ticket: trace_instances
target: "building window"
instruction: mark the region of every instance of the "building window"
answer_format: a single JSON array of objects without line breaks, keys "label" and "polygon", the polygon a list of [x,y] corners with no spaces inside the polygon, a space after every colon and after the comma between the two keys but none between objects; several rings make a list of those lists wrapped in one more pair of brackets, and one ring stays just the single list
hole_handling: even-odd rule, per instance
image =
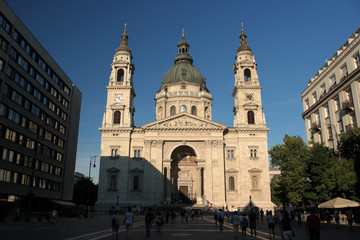
[{"label": "building window", "polygon": [[322,95],[326,94],[326,87],[324,83],[322,86],[321,84],[321,91],[320,96],[324,96]]},{"label": "building window", "polygon": [[123,82],[124,80],[124,70],[123,69],[119,69],[117,72],[117,82]]},{"label": "building window", "polygon": [[133,179],[133,190],[139,190],[139,176],[135,176]]},{"label": "building window", "polygon": [[116,190],[116,176],[114,175],[113,174],[110,178],[110,190]]},{"label": "building window", "polygon": [[244,81],[246,82],[251,81],[251,71],[249,69],[245,69],[244,72]]},{"label": "building window", "polygon": [[229,190],[235,190],[235,182],[234,177],[230,176],[232,177],[229,177]]},{"label": "building window", "polygon": [[314,104],[318,99],[317,98],[317,93],[315,92],[313,92],[312,97],[313,95],[313,100]]},{"label": "building window", "polygon": [[180,108],[180,112],[182,113],[183,112],[187,112],[187,107],[184,105],[183,104]]},{"label": "building window", "polygon": [[134,157],[137,158],[141,158],[141,150],[134,150]]},{"label": "building window", "polygon": [[176,114],[176,107],[175,106],[171,106],[170,111],[170,116],[172,116]]},{"label": "building window", "polygon": [[250,157],[252,158],[256,158],[257,156],[257,150],[255,149],[250,149]]},{"label": "building window", "polygon": [[336,78],[335,74],[331,77],[330,78],[330,82],[331,80],[330,87],[332,87],[336,85]]},{"label": "building window", "polygon": [[111,149],[111,157],[117,157],[118,155],[118,149]]},{"label": "building window", "polygon": [[310,99],[305,99],[305,110],[306,110],[310,107],[309,100]]},{"label": "building window", "polygon": [[248,114],[248,124],[255,124],[254,116],[254,112],[252,111],[248,111],[247,116]]},{"label": "building window", "polygon": [[348,71],[346,63],[345,66],[344,64],[342,68],[341,66],[341,77],[342,79],[346,77],[348,75]]},{"label": "building window", "polygon": [[227,150],[227,158],[234,158],[234,150]]},{"label": "building window", "polygon": [[114,124],[120,124],[120,114],[121,116],[120,111],[115,111],[114,114]]},{"label": "building window", "polygon": [[192,106],[191,110],[191,114],[196,115],[197,115],[197,110],[196,106]]},{"label": "building window", "polygon": [[360,52],[359,52],[354,56],[355,68],[358,68],[360,65]]}]

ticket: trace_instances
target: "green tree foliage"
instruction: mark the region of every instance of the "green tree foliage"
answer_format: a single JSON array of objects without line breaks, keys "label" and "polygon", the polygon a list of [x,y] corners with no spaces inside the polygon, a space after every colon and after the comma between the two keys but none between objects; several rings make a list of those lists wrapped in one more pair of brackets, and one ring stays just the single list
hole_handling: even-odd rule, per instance
[{"label": "green tree foliage", "polygon": [[271,198],[272,202],[276,204],[277,205],[281,205],[282,203],[282,199],[284,198],[283,194],[284,194],[280,185],[280,181],[279,176],[274,176],[271,180],[270,184],[271,192]]},{"label": "green tree foliage", "polygon": [[73,197],[73,202],[78,205],[85,205],[89,204],[90,206],[94,206],[96,201],[97,201],[97,191],[98,187],[88,178],[81,178],[79,181],[74,184]]},{"label": "green tree foliage", "polygon": [[356,174],[356,185],[357,199],[360,199],[360,128],[356,127],[355,126],[354,130],[341,135],[340,140],[340,147],[339,147],[341,154],[341,156],[353,161],[355,174]]},{"label": "green tree foliage", "polygon": [[300,136],[291,136],[285,135],[283,139],[283,144],[278,144],[272,147],[269,152],[271,159],[271,165],[275,167],[279,167],[281,173],[278,179],[279,188],[281,189],[281,192],[277,195],[280,199],[284,206],[288,205],[299,206],[303,204],[303,198],[305,186],[305,168],[307,160],[309,156],[309,150],[306,144]]},{"label": "green tree foliage", "polygon": [[329,149],[318,143],[314,143],[312,147],[309,150],[309,156],[305,164],[305,174],[304,176],[305,182],[304,201],[305,205],[309,205],[312,206],[328,200],[331,198],[332,194],[331,190],[329,188],[328,183],[332,180],[328,178],[331,176],[328,173],[329,169],[331,169],[334,164],[336,160],[335,156],[329,151]]}]

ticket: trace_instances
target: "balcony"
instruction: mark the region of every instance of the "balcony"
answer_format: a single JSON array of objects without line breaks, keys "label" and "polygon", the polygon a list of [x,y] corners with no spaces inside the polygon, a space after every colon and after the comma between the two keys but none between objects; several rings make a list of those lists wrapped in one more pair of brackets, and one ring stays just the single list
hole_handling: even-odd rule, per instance
[{"label": "balcony", "polygon": [[354,106],[352,102],[353,101],[347,100],[345,100],[342,104],[342,109],[348,112],[350,112],[354,111]]},{"label": "balcony", "polygon": [[319,122],[317,121],[318,122],[313,122],[311,126],[311,129],[315,131],[321,131],[321,127]]}]

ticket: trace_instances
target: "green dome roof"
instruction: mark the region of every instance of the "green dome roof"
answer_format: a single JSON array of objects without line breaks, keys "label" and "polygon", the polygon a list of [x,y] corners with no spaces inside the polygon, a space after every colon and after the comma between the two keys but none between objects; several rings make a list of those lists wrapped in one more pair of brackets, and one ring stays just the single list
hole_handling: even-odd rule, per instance
[{"label": "green dome roof", "polygon": [[184,31],[181,41],[177,44],[178,50],[178,56],[176,56],[174,61],[175,65],[171,68],[168,71],[162,79],[162,85],[166,84],[179,83],[183,81],[190,83],[193,83],[205,86],[205,79],[201,73],[197,68],[192,65],[193,61],[191,55],[190,57],[189,52],[190,44],[186,41],[184,35]]},{"label": "green dome roof", "polygon": [[170,68],[163,78],[162,80],[162,84],[167,84],[178,83],[184,81],[189,83],[193,83],[201,85],[205,85],[205,79],[199,70],[190,63],[191,62],[185,61],[179,61],[171,68]]}]

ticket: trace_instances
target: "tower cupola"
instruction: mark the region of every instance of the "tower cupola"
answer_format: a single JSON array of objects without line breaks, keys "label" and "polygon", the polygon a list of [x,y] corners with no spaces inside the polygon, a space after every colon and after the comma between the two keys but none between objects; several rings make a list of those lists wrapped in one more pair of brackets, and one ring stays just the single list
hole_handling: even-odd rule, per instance
[{"label": "tower cupola", "polygon": [[178,43],[177,48],[178,46],[178,56],[175,57],[175,61],[174,62],[175,64],[181,61],[185,61],[191,63],[192,65],[193,61],[192,58],[189,54],[189,50],[190,46],[188,42],[185,40],[184,33],[184,28],[182,33],[182,37],[181,41]]},{"label": "tower cupola", "polygon": [[245,35],[243,27],[243,22],[242,24],[242,31],[240,37],[240,41],[241,39],[240,45],[237,50],[237,52],[244,51],[252,51],[250,47],[249,47],[247,42],[246,41],[247,36]]},{"label": "tower cupola", "polygon": [[128,45],[128,36],[126,30],[126,25],[127,25],[125,22],[124,32],[121,38],[122,40],[119,47],[118,46],[117,51],[123,51],[130,52],[131,54],[131,50]]}]

